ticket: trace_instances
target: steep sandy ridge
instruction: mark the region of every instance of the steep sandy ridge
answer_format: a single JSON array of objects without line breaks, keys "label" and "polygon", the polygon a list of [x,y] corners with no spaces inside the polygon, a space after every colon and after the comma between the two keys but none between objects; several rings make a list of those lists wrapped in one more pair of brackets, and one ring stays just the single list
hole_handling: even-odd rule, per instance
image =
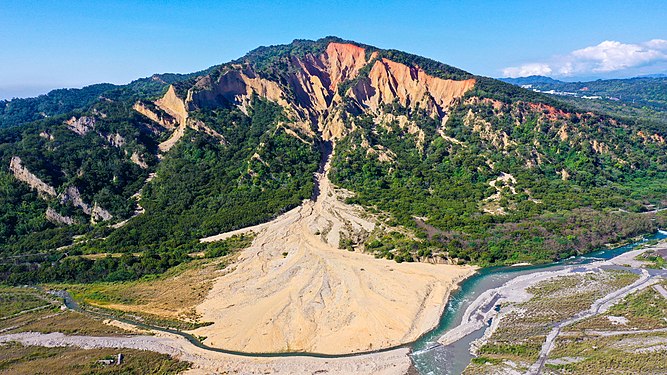
[{"label": "steep sandy ridge", "polygon": [[[168,152],[182,137],[188,127],[209,134],[225,144],[224,137],[200,121],[195,121],[188,116],[189,111],[224,106],[232,103],[247,113],[253,97],[257,95],[283,107],[289,120],[285,126],[291,135],[303,140],[299,134],[312,139],[317,137],[327,141],[340,139],[356,128],[353,121],[347,125],[343,119],[347,117],[339,87],[346,82],[353,82],[343,95],[360,110],[370,114],[378,120],[386,118],[381,106],[397,101],[406,108],[424,110],[431,116],[440,120],[444,124],[447,118],[447,112],[457,99],[475,86],[475,80],[450,80],[433,77],[417,66],[409,66],[379,57],[377,51],[370,54],[363,48],[354,44],[331,42],[320,56],[307,54],[301,57],[293,56],[288,59],[291,68],[282,73],[280,79],[272,80],[263,77],[247,65],[235,64],[224,66],[219,77],[208,75],[201,76],[181,99],[172,85],[162,98],[154,102],[155,110],[138,101],[133,108],[151,120],[171,131],[171,136],[158,146],[162,153]],[[378,154],[380,158],[391,160],[385,153],[365,147]],[[419,133],[421,129],[410,129],[410,134]],[[363,68],[369,69],[367,74],[359,76]]]},{"label": "steep sandy ridge", "polygon": [[18,180],[23,182],[30,186],[33,189],[37,190],[41,195],[55,197],[56,193],[55,188],[47,184],[32,173],[25,167],[23,166],[22,161],[19,157],[13,156],[11,159],[9,169]]},{"label": "steep sandy ridge", "polygon": [[[22,164],[22,160],[17,156],[13,156],[10,161],[10,170],[17,179],[25,183],[40,194],[41,197],[46,199],[56,197],[56,191],[54,187],[47,184],[32,173]],[[95,202],[92,206],[83,201],[76,186],[70,186],[58,196],[61,204],[72,203],[73,206],[81,208],[84,213],[90,216],[93,222],[110,220],[113,216]],[[47,219],[57,223],[71,225],[75,222],[71,218],[62,216],[49,207],[45,214]]]},{"label": "steep sandy ridge", "polygon": [[[188,92],[185,104],[189,110],[214,107],[231,102],[246,111],[254,94],[283,106],[296,129],[313,137],[317,131],[323,140],[336,140],[347,134],[353,128],[346,128],[342,120],[343,100],[339,92],[339,86],[344,82],[357,79],[353,87],[347,88],[344,95],[353,101],[363,111],[376,115],[381,114],[381,106],[397,100],[407,108],[426,110],[431,116],[443,119],[454,100],[462,96],[475,85],[474,78],[460,81],[443,79],[431,76],[419,67],[410,67],[385,58],[379,59],[377,51],[367,57],[366,49],[352,44],[331,42],[321,56],[307,54],[302,57],[291,57],[290,63],[293,68],[285,74],[281,83],[261,77],[248,66],[232,65],[214,82],[209,75],[200,78]],[[367,76],[359,77],[360,72],[367,64],[372,64]]]},{"label": "steep sandy ridge", "polygon": [[203,132],[213,137],[218,139],[221,144],[226,142],[223,136],[200,121],[189,119],[185,101],[177,96],[174,87],[170,86],[164,96],[153,103],[156,107],[155,111],[140,101],[134,104],[133,109],[147,118],[168,130],[174,130],[169,138],[158,145],[158,149],[162,152],[167,152],[185,135],[185,130],[189,127],[197,131]]},{"label": "steep sandy ridge", "polygon": [[431,116],[442,118],[453,100],[462,96],[474,86],[476,80],[472,79],[459,81],[442,79],[431,76],[418,67],[410,67],[384,58],[375,62],[367,79],[362,80],[352,88],[351,95],[366,106],[375,112],[379,111],[381,105],[391,103],[396,100],[405,107],[414,109],[418,108],[425,109]]},{"label": "steep sandy ridge", "polygon": [[273,221],[255,228],[257,235],[252,245],[241,254],[233,272],[219,278],[206,299],[197,309],[203,320],[215,323],[193,332],[205,337],[208,345],[240,351],[257,352],[303,351],[334,354],[380,349],[411,341],[437,324],[450,292],[460,280],[474,272],[472,267],[418,263],[396,263],[392,261],[375,259],[368,255],[338,249],[339,236],[372,230],[375,225],[371,219],[363,217],[360,208],[341,203],[327,177],[329,162],[318,176],[319,196]]}]

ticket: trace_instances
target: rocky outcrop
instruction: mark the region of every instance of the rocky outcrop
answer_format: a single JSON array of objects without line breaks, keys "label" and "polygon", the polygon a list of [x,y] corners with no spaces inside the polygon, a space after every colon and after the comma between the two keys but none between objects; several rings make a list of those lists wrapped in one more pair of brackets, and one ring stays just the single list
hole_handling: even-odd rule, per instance
[{"label": "rocky outcrop", "polygon": [[108,211],[104,209],[95,202],[92,209],[91,214],[90,214],[93,221],[107,221],[113,218],[113,217]]},{"label": "rocky outcrop", "polygon": [[51,222],[57,225],[71,225],[76,224],[76,221],[72,218],[68,216],[64,216],[60,214],[56,211],[50,207],[48,207],[45,213],[46,219]]},{"label": "rocky outcrop", "polygon": [[10,169],[14,176],[19,180],[29,185],[32,189],[37,190],[39,194],[43,196],[54,197],[56,196],[56,192],[54,187],[50,186],[33,174],[26,168],[22,164],[21,158],[15,156],[11,158],[10,165]]},{"label": "rocky outcrop", "polygon": [[175,118],[178,123],[182,125],[185,124],[188,114],[186,109],[185,102],[180,98],[176,94],[174,86],[170,85],[167,91],[163,97],[155,102],[158,107],[174,118]]},{"label": "rocky outcrop", "polygon": [[149,167],[148,165],[143,159],[140,154],[135,151],[136,152],[133,152],[130,158],[130,159],[133,163],[137,165],[143,169],[147,169]]},{"label": "rocky outcrop", "polygon": [[[254,95],[267,99],[284,107],[289,118],[294,121],[288,125],[304,134],[313,135],[312,129],[317,129],[324,140],[335,140],[341,138],[351,131],[344,122],[342,94],[356,102],[358,108],[376,115],[380,113],[381,106],[397,100],[404,106],[411,109],[424,109],[432,116],[442,119],[453,102],[474,86],[474,79],[460,81],[440,79],[429,75],[419,67],[411,67],[386,59],[378,60],[376,52],[368,58],[364,48],[352,44],[335,42],[329,44],[323,54],[317,56],[310,54],[300,57],[290,57],[290,69],[275,81],[260,77],[250,66],[232,65],[215,82],[208,76],[201,77],[189,92],[185,101],[187,109],[209,108],[232,103],[247,113],[248,106]],[[359,79],[354,86],[341,93],[339,87],[344,82],[357,79],[361,72],[369,63],[373,64],[367,77]],[[417,134],[421,130],[410,128],[411,134]]]},{"label": "rocky outcrop", "polygon": [[415,122],[410,120],[406,115],[395,115],[391,113],[382,113],[374,119],[375,124],[382,126],[389,132],[393,131],[392,124],[397,124],[402,130],[415,137],[415,146],[422,152],[425,140],[425,134],[423,130],[417,126]]},{"label": "rocky outcrop", "polygon": [[123,138],[119,133],[116,133],[112,134],[108,134],[104,135],[100,134],[107,142],[113,146],[119,148],[125,145],[126,143],[124,136]]},{"label": "rocky outcrop", "polygon": [[[336,92],[339,84],[356,77],[361,69],[366,65],[366,52],[364,48],[352,44],[338,43],[330,43],[327,48],[322,60],[327,62],[330,83],[329,87],[331,91]],[[371,56],[372,61],[375,56]]]},{"label": "rocky outcrop", "polygon": [[601,154],[608,154],[609,152],[609,147],[605,144],[595,139],[593,139],[590,143],[592,148],[596,153]]},{"label": "rocky outcrop", "polygon": [[640,131],[636,133],[638,134],[637,135],[643,139],[643,143],[652,142],[658,143],[659,144],[663,144],[665,143],[665,139],[660,135],[656,133],[657,134],[645,134],[644,132]]},{"label": "rocky outcrop", "polygon": [[82,199],[79,192],[78,188],[75,186],[69,186],[64,192],[59,195],[60,203],[63,204],[71,203],[73,206],[81,208],[84,212],[89,215],[91,213],[91,209]]},{"label": "rocky outcrop", "polygon": [[70,186],[59,196],[61,204],[71,203],[72,205],[81,209],[85,214],[90,215],[93,222],[104,221],[110,220],[113,216],[109,212],[105,210],[96,203],[94,203],[92,207],[83,200],[77,187],[75,186]]},{"label": "rocky outcrop", "polygon": [[169,130],[172,130],[178,126],[178,122],[175,118],[168,114],[158,110],[152,108],[148,105],[142,102],[138,102],[134,104],[133,109],[161,126]]},{"label": "rocky outcrop", "polygon": [[83,136],[93,129],[95,125],[96,121],[94,117],[85,116],[81,116],[80,118],[73,117],[65,122],[68,128],[79,135]]},{"label": "rocky outcrop", "polygon": [[43,131],[39,133],[39,135],[40,137],[46,139],[50,141],[52,141],[54,140],[54,136],[51,134],[45,131]]},{"label": "rocky outcrop", "polygon": [[169,138],[163,142],[158,145],[158,149],[163,153],[165,153],[169,151],[182,137],[185,133],[186,127],[185,123],[176,128]]},{"label": "rocky outcrop", "polygon": [[477,115],[470,109],[463,119],[466,126],[471,127],[473,132],[478,133],[481,139],[487,141],[497,149],[503,151],[508,149],[511,147],[516,146],[517,143],[503,130],[495,129],[493,125],[483,118]]},{"label": "rocky outcrop", "polygon": [[187,125],[188,114],[184,100],[177,96],[174,86],[170,85],[167,91],[163,97],[155,101],[155,105],[172,117],[177,121],[178,126],[167,140],[158,145],[159,150],[162,152],[167,152],[178,142],[185,133]]},{"label": "rocky outcrop", "polygon": [[[165,95],[154,103],[158,110],[151,109],[146,103],[138,102],[134,104],[133,109],[169,130],[175,129],[169,138],[158,145],[159,150],[164,153],[170,150],[182,137],[185,133],[185,129],[189,127],[197,131],[203,132],[219,140],[220,144],[225,144],[226,140],[222,135],[199,120],[189,119],[185,101],[177,96],[174,87],[170,86]],[[189,96],[191,101],[192,95],[190,91]]]},{"label": "rocky outcrop", "polygon": [[[19,180],[27,184],[33,189],[38,191],[38,193],[44,197],[56,197],[56,191],[54,187],[50,186],[41,180],[22,165],[22,161],[18,156],[13,156],[10,162],[10,169],[15,177]],[[60,203],[65,204],[69,202],[73,205],[82,209],[84,213],[91,216],[92,221],[103,221],[110,220],[113,216],[107,211],[95,203],[92,207],[83,201],[77,187],[71,186],[59,195]],[[60,224],[72,225],[74,223],[73,219],[61,215],[49,207],[46,212],[46,216],[49,221]]]},{"label": "rocky outcrop", "polygon": [[431,76],[420,68],[415,66],[410,67],[384,58],[375,62],[367,79],[360,80],[351,90],[351,95],[368,108],[377,113],[382,104],[389,104],[396,100],[404,107],[414,109],[424,109],[433,117],[442,118],[455,99],[461,97],[474,86],[476,80],[472,79],[459,81],[443,79]]},{"label": "rocky outcrop", "polygon": [[222,135],[213,129],[208,126],[203,122],[199,120],[188,120],[188,126],[196,130],[204,133],[218,140],[220,144],[225,144],[227,143],[223,135]]},{"label": "rocky outcrop", "polygon": [[254,72],[247,70],[230,70],[222,75],[217,82],[211,84],[209,76],[202,77],[194,87],[204,88],[206,89],[196,91],[190,90],[187,100],[190,109],[215,107],[228,102],[234,103],[247,113],[247,108],[254,94],[274,102],[284,107],[289,108],[290,106],[286,99],[286,95],[277,83],[258,77]]}]

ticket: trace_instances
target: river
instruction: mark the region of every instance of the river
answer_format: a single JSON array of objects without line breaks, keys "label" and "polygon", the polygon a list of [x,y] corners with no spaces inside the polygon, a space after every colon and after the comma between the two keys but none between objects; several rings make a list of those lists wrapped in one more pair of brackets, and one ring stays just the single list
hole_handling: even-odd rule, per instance
[{"label": "river", "polygon": [[605,260],[613,258],[632,249],[638,245],[647,241],[667,238],[667,232],[661,231],[642,241],[618,248],[603,250],[545,265],[517,267],[497,267],[485,268],[463,282],[450,298],[437,327],[423,336],[411,345],[412,352],[411,357],[413,363],[418,372],[423,375],[438,375],[442,374],[453,375],[461,374],[468,365],[473,357],[469,351],[471,342],[483,336],[485,328],[476,331],[449,345],[442,346],[436,342],[444,333],[460,324],[464,313],[468,307],[480,294],[489,289],[499,287],[508,281],[518,276],[548,270],[556,271],[572,265],[585,264],[600,260]]},{"label": "river", "polygon": [[[415,368],[421,375],[457,375],[462,373],[473,357],[469,351],[471,342],[483,336],[485,328],[476,331],[449,345],[440,345],[437,341],[444,333],[460,324],[467,308],[486,290],[499,287],[515,277],[547,270],[557,271],[569,266],[610,259],[622,254],[647,241],[667,238],[667,232],[661,231],[643,240],[623,247],[603,250],[545,265],[512,267],[493,267],[481,269],[474,275],[463,281],[458,289],[452,293],[437,326],[413,343],[371,352],[384,352],[400,347],[409,347],[411,351],[410,357]],[[130,319],[108,315],[104,313],[87,310],[83,311],[66,291],[59,291],[57,295],[65,300],[65,304],[71,309],[89,313],[150,329],[154,329],[179,335],[185,338],[197,347],[212,351],[248,357],[297,357],[301,356],[325,358],[353,357],[361,354],[333,355],[291,352],[287,353],[248,353],[211,347],[202,343],[192,335],[178,330],[155,326]]]}]

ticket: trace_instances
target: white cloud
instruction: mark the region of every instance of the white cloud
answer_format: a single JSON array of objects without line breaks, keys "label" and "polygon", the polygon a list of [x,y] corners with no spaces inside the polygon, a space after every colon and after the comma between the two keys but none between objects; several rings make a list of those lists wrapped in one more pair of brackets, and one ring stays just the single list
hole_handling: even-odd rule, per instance
[{"label": "white cloud", "polygon": [[503,71],[504,76],[511,77],[534,75],[547,75],[553,72],[557,75],[565,76],[580,75],[595,73],[606,73],[622,71],[626,69],[640,67],[660,62],[667,62],[667,40],[659,39],[654,39],[643,43],[629,44],[616,41],[603,41],[597,45],[575,50],[564,56],[556,56],[545,62],[532,62],[516,67],[506,67]]},{"label": "white cloud", "polygon": [[[659,50],[636,44],[626,44],[616,41],[605,41],[597,45],[573,51],[571,54],[574,60],[584,64],[588,63],[592,64],[592,72],[610,72],[640,65],[659,59],[663,59],[667,58],[665,54]],[[662,40],[653,40],[645,44],[659,45]]]},{"label": "white cloud", "polygon": [[518,67],[510,67],[503,69],[504,76],[509,77],[519,77],[535,75],[547,75],[551,74],[552,70],[548,64],[538,63],[528,63],[530,64],[525,64]]},{"label": "white cloud", "polygon": [[644,43],[645,46],[651,48],[662,50],[667,50],[667,40],[659,39],[654,39]]}]

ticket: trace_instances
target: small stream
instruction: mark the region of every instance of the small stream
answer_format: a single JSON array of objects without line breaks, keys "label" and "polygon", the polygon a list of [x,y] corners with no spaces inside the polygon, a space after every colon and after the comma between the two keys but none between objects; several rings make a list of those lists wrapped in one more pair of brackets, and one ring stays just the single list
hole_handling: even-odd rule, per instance
[{"label": "small stream", "polygon": [[549,270],[557,271],[569,266],[580,264],[586,264],[601,260],[608,260],[632,249],[638,245],[647,241],[667,238],[667,232],[661,231],[639,242],[613,249],[603,250],[545,265],[518,267],[494,267],[482,269],[477,273],[460,284],[460,288],[453,292],[437,327],[423,336],[411,345],[412,352],[410,356],[417,371],[423,375],[438,375],[442,374],[455,375],[461,374],[468,365],[473,357],[469,351],[472,342],[483,336],[485,328],[476,331],[449,345],[440,345],[437,341],[444,333],[460,324],[464,314],[469,305],[486,290],[499,287],[511,279],[522,275]]}]

